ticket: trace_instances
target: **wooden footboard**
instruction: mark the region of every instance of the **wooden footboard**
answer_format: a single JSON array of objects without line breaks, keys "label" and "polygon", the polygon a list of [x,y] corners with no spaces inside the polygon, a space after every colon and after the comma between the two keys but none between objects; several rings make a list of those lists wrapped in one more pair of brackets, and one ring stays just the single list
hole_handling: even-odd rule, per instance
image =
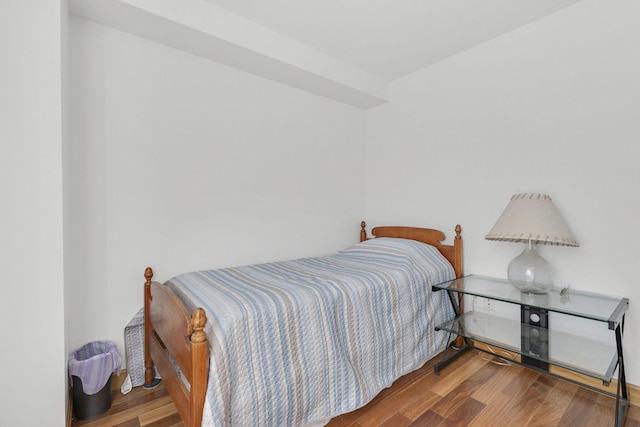
[{"label": "wooden footboard", "polygon": [[[145,318],[145,387],[155,387],[153,364],[155,364],[186,427],[200,427],[208,380],[209,356],[208,340],[204,329],[207,319],[203,309],[197,308],[190,316],[179,299],[164,285],[152,281],[153,273],[152,268],[146,268],[145,273],[145,302],[144,306]],[[176,371],[172,360],[179,368],[180,372]]]}]

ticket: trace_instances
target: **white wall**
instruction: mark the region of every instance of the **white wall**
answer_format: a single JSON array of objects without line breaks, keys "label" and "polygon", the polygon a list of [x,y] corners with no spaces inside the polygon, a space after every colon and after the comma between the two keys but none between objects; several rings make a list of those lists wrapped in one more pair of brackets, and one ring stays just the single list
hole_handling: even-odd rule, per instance
[{"label": "white wall", "polygon": [[70,321],[70,340],[74,346],[96,339],[112,339],[123,349],[123,327],[142,305],[143,274],[145,266],[152,266],[161,282],[180,272],[328,253],[357,242],[364,213],[365,145],[364,111],[249,74],[85,20],[72,17],[70,28],[70,182],[70,285],[73,303],[68,309]]},{"label": "white wall", "polygon": [[3,2],[0,20],[0,111],[0,193],[3,199],[0,214],[0,265],[3,295],[0,299],[0,325],[2,344],[0,359],[5,390],[0,412],[0,426],[64,426],[67,390],[64,309],[63,250],[63,185],[62,181],[63,131],[63,70],[64,30],[61,15],[66,14],[65,1],[40,0],[27,2]]},{"label": "white wall", "polygon": [[[638,289],[633,280],[640,263],[637,249],[639,201],[635,196],[639,106],[638,4],[631,1],[602,2],[587,0],[567,10],[394,83],[391,104],[365,114],[360,111],[87,22],[72,19],[71,142],[65,144],[65,1],[41,1],[4,6],[0,19],[1,66],[0,186],[4,204],[0,223],[3,281],[11,284],[12,294],[0,301],[2,340],[12,344],[2,355],[6,383],[11,385],[11,403],[0,410],[0,425],[64,425],[68,348],[99,338],[121,340],[123,326],[141,304],[142,268],[152,264],[161,280],[185,270],[253,262],[333,251],[357,239],[357,225],[364,211],[364,129],[367,137],[368,222],[425,225],[451,230],[457,221],[464,226],[467,272],[503,275],[506,264],[520,250],[516,245],[483,241],[483,237],[515,191],[543,191],[552,195],[582,244],[580,248],[545,247],[542,251],[558,265],[560,280],[577,288],[627,296],[632,300],[625,342],[629,380],[640,385],[638,361]],[[68,271],[63,273],[63,171],[65,175],[65,255]],[[68,331],[65,335],[65,292],[67,299]],[[175,200],[190,206],[178,209]]]},{"label": "white wall", "polygon": [[463,225],[466,273],[506,276],[507,263],[522,250],[521,245],[483,240],[485,235],[506,206],[511,195],[520,192],[542,192],[550,195],[582,245],[578,248],[542,246],[541,253],[556,265],[557,284],[631,298],[625,339],[628,381],[640,385],[640,290],[636,278],[639,269],[640,203],[638,196],[640,145],[640,53],[640,3],[632,1],[607,2],[586,0],[560,12],[392,83],[389,104],[367,112],[367,219],[372,223],[400,222],[438,227],[451,233],[456,223]]}]

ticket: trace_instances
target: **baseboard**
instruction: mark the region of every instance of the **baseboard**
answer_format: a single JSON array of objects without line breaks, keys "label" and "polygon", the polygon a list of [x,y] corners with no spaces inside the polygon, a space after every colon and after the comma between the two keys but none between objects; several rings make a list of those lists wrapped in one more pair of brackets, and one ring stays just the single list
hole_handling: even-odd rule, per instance
[{"label": "baseboard", "polygon": [[73,398],[72,391],[71,387],[69,387],[68,392],[68,402],[67,406],[66,423],[66,427],[71,427],[72,425],[73,404]]},{"label": "baseboard", "polygon": [[119,391],[127,376],[127,371],[126,369],[122,369],[119,376],[114,373],[112,377],[112,391]]}]

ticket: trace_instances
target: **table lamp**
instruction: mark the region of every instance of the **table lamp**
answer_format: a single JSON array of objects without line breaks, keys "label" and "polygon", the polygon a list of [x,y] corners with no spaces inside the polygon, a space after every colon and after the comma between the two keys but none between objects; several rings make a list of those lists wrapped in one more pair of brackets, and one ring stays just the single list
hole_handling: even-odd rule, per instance
[{"label": "table lamp", "polygon": [[484,238],[488,240],[519,242],[525,243],[525,250],[510,262],[508,269],[507,276],[511,284],[522,292],[538,294],[547,293],[553,285],[553,270],[551,265],[536,252],[534,244],[551,244],[578,247],[578,243],[573,236],[567,224],[548,195],[528,193],[513,195],[508,205],[491,230]]}]

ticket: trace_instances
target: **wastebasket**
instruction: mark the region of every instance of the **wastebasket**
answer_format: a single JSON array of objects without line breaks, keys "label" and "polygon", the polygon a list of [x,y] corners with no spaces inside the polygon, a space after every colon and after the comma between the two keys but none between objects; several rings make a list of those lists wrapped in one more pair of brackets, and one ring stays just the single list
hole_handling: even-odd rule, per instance
[{"label": "wastebasket", "polygon": [[97,341],[86,344],[73,352],[69,357],[68,366],[73,388],[73,409],[76,420],[86,420],[99,416],[108,410],[111,405],[111,379],[113,371],[119,376],[121,364],[121,356],[116,345],[110,341]]}]

